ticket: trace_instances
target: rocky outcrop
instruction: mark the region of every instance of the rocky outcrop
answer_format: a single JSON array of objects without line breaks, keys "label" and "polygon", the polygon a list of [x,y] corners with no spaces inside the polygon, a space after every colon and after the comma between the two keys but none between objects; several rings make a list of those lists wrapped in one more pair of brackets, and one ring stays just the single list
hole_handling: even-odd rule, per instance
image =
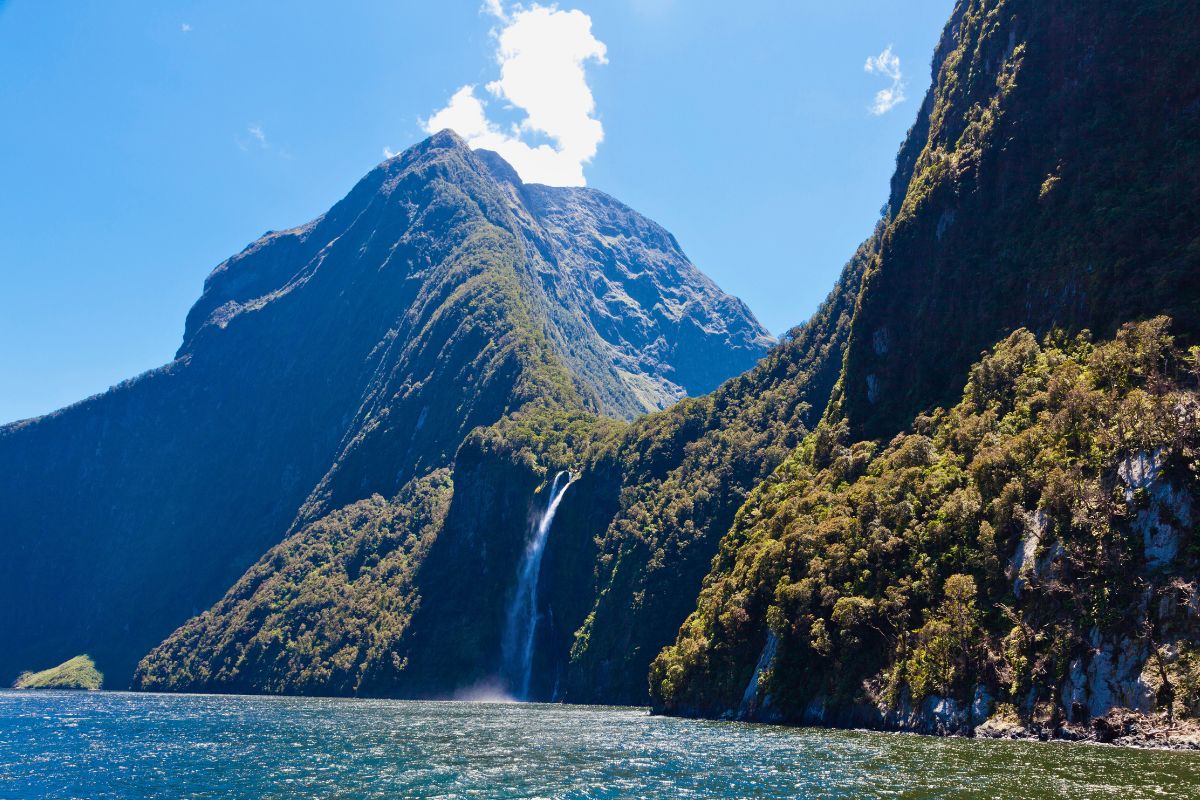
[{"label": "rocky outcrop", "polygon": [[1133,530],[1142,540],[1144,556],[1149,567],[1156,570],[1169,569],[1179,552],[1181,532],[1189,531],[1193,524],[1192,500],[1189,492],[1163,476],[1164,458],[1160,448],[1152,452],[1144,451],[1132,454],[1119,465],[1118,474],[1123,484],[1126,503],[1137,507],[1137,514],[1132,523]]}]

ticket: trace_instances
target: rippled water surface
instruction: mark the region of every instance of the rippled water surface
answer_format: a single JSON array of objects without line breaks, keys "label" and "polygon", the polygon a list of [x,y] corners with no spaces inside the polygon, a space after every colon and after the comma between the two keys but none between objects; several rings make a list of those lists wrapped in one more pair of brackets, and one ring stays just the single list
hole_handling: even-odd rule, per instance
[{"label": "rippled water surface", "polygon": [[7,798],[569,798],[1047,798],[1200,798],[1200,756],[1187,753],[1133,751],[1101,746],[978,741],[689,721],[652,717],[641,709],[475,703],[443,703],[105,693],[29,693],[0,691],[0,797]]}]

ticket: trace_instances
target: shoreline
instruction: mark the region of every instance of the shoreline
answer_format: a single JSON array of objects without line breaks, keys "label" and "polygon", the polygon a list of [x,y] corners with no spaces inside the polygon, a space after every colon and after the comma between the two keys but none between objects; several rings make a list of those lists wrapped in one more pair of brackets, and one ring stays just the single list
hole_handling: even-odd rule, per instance
[{"label": "shoreline", "polygon": [[972,733],[976,739],[1058,742],[1069,744],[1092,744],[1140,749],[1200,752],[1200,720],[1191,719],[1168,721],[1164,718],[1126,709],[1114,709],[1104,716],[1094,718],[1085,723],[1062,723],[1055,728],[1015,723],[992,719],[976,727]]},{"label": "shoreline", "polygon": [[1188,718],[1169,722],[1163,717],[1123,708],[1113,709],[1103,716],[1079,723],[1063,722],[1054,727],[1039,723],[1023,724],[1019,721],[994,716],[976,726],[944,727],[925,719],[915,725],[863,724],[861,719],[849,719],[842,723],[811,720],[792,722],[782,719],[767,719],[739,718],[729,715],[716,716],[670,713],[651,708],[651,716],[773,726],[908,735],[935,738],[949,738],[1093,745],[1135,749],[1183,752],[1200,752],[1200,719]]}]

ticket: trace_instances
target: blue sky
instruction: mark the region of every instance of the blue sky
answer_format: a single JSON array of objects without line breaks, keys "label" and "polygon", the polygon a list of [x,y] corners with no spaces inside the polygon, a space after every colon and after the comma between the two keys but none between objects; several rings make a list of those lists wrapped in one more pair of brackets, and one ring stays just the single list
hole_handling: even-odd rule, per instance
[{"label": "blue sky", "polygon": [[878,216],[899,145],[928,86],[930,57],[952,0],[746,0],[578,0],[558,3],[559,12],[581,11],[589,24],[550,38],[560,50],[579,38],[578,79],[533,86],[519,67],[572,59],[571,52],[540,53],[535,42],[509,46],[510,75],[497,59],[503,33],[523,11],[505,3],[497,15],[478,0],[222,1],[126,0],[0,0],[0,286],[0,422],[46,413],[169,360],[180,342],[185,314],[211,268],[267,230],[298,225],[325,211],[390,150],[399,151],[424,137],[424,128],[466,86],[487,116],[485,135],[500,136],[509,148],[543,148],[551,175],[586,180],[667,226],[697,265],[747,304],[775,334],[809,316]]}]

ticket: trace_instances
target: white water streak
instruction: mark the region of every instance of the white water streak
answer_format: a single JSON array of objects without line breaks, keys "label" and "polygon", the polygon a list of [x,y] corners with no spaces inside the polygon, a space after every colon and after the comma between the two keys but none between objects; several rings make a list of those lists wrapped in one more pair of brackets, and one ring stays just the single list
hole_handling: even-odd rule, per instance
[{"label": "white water streak", "polygon": [[502,646],[503,665],[510,688],[517,700],[528,699],[537,626],[539,619],[537,604],[538,584],[543,553],[556,511],[567,489],[574,480],[568,471],[559,471],[551,485],[547,507],[535,521],[530,539],[518,569],[516,590],[508,611],[506,629]]}]

